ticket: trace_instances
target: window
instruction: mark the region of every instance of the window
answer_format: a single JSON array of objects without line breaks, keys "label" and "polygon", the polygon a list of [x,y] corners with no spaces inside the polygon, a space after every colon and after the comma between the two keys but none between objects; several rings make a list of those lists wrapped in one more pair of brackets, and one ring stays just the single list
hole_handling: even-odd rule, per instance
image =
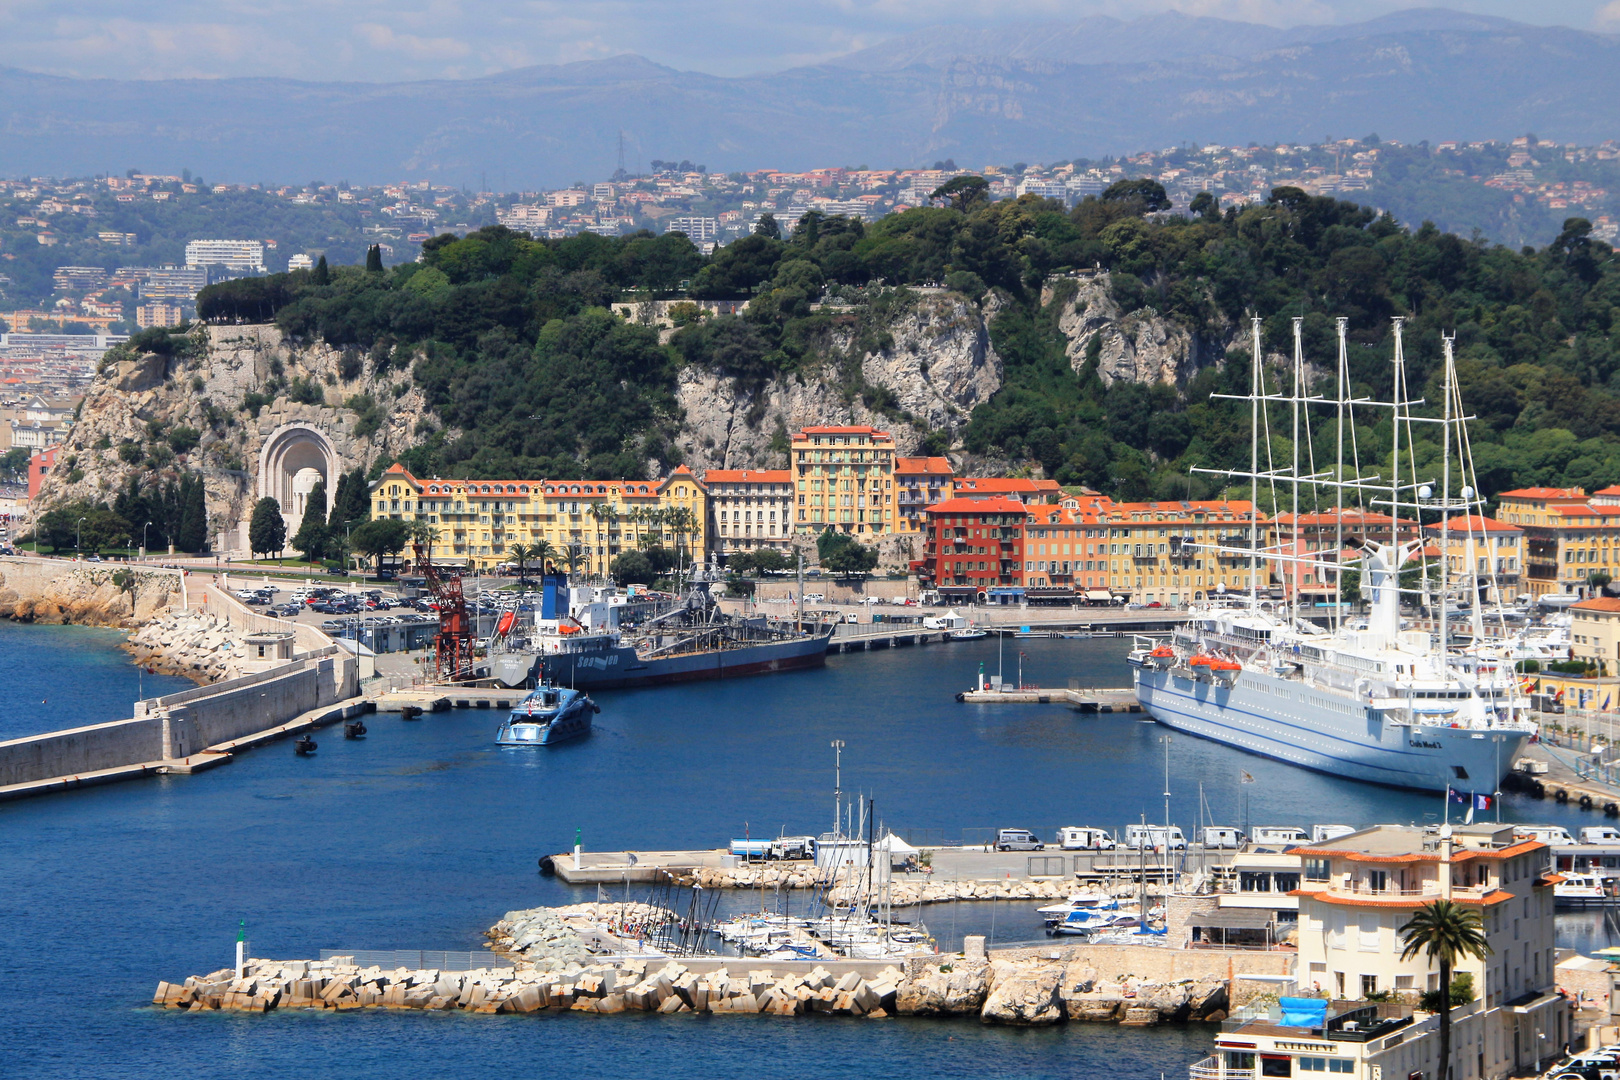
[{"label": "window", "polygon": [[1261,1062],[1260,1075],[1266,1077],[1292,1077],[1292,1058],[1284,1056],[1262,1055]]},{"label": "window", "polygon": [[1377,976],[1365,974],[1361,976],[1361,989],[1362,997],[1365,998],[1377,993]]}]

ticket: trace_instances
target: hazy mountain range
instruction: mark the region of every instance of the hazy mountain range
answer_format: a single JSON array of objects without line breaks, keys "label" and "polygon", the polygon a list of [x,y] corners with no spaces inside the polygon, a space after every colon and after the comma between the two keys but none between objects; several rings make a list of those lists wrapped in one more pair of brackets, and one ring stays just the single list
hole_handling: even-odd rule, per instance
[{"label": "hazy mountain range", "polygon": [[985,30],[943,27],[918,32],[818,65],[735,79],[680,71],[631,55],[591,62],[526,68],[478,79],[380,84],[263,79],[128,81],[70,79],[0,68],[0,170],[9,175],[192,170],[213,181],[423,180],[516,190],[606,177],[616,167],[620,131],[631,171],[651,159],[689,159],[717,170],[855,165],[913,167],[949,157],[964,165],[1093,157],[1194,142],[1302,141],[1371,133],[1397,139],[1498,138],[1532,131],[1544,138],[1591,143],[1620,135],[1620,37],[1422,8],[1354,25],[1288,28],[1168,14],[1123,21],[1104,17]]}]

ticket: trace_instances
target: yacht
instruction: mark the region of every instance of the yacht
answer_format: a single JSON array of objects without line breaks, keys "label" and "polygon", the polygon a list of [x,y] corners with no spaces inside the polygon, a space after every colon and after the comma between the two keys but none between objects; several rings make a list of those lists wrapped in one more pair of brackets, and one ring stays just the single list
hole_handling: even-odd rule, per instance
[{"label": "yacht", "polygon": [[[1289,397],[1267,391],[1257,364],[1251,386],[1253,426],[1250,472],[1227,474],[1291,493],[1297,522],[1303,489],[1326,488],[1343,523],[1346,491],[1389,509],[1390,535],[1344,535],[1331,562],[1315,552],[1264,550],[1256,513],[1247,544],[1208,545],[1170,537],[1171,554],[1189,547],[1203,555],[1249,561],[1249,589],[1229,596],[1223,588],[1193,608],[1192,617],[1166,643],[1140,638],[1128,657],[1139,702],[1157,721],[1172,727],[1323,773],[1402,788],[1491,794],[1536,730],[1519,680],[1507,663],[1483,662],[1449,648],[1447,559],[1435,559],[1440,584],[1402,585],[1402,575],[1421,567],[1433,525],[1413,539],[1401,539],[1401,513],[1429,522],[1483,512],[1460,428],[1461,409],[1450,339],[1444,339],[1444,419],[1421,418],[1442,430],[1446,448],[1438,482],[1401,476],[1401,430],[1413,427],[1402,361],[1400,321],[1395,322],[1395,394],[1395,471],[1388,480],[1368,476],[1341,458],[1335,472],[1299,460],[1301,438],[1294,438],[1294,462],[1260,471],[1261,403],[1286,402],[1295,409],[1295,435],[1308,407],[1337,406],[1342,429],[1353,426],[1355,408],[1380,407],[1380,403],[1345,397],[1349,377],[1341,319],[1339,399],[1306,396],[1299,320],[1295,320],[1295,393]],[[1358,550],[1363,592],[1372,598],[1365,622],[1342,621],[1335,615],[1325,627],[1301,614],[1297,588],[1293,600],[1272,600],[1267,587],[1271,563],[1339,574],[1339,554]],[[1437,634],[1402,623],[1401,594],[1438,602]],[[1262,355],[1257,318],[1253,355]]]},{"label": "yacht", "polygon": [[590,733],[594,715],[601,710],[588,695],[578,690],[544,684],[516,703],[498,732],[497,743],[503,746],[544,746],[582,737]]}]

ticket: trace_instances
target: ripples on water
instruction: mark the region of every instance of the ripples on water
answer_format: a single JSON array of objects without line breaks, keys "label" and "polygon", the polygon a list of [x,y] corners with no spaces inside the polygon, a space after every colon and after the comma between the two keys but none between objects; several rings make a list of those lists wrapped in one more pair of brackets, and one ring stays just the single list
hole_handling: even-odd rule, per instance
[{"label": "ripples on water", "polygon": [[[1082,716],[1058,706],[964,706],[952,700],[983,662],[996,672],[995,641],[832,657],[826,671],[599,695],[602,711],[592,738],[548,751],[496,749],[497,715],[481,711],[371,720],[369,738],[353,743],[328,728],[313,759],[297,759],[287,743],[252,751],[218,770],[0,806],[1,1071],[10,1076],[78,1077],[375,1075],[379,1066],[433,1077],[559,1070],[623,1077],[837,1076],[1178,1077],[1211,1046],[1204,1026],[1140,1030],[1084,1025],[1030,1032],[960,1022],[710,1017],[477,1017],[396,1013],[185,1016],[142,1008],[156,983],[228,965],[239,919],[246,918],[254,954],[297,959],[327,948],[478,948],[482,930],[510,909],[594,898],[535,874],[537,856],[570,848],[578,827],[589,850],[719,847],[733,835],[820,832],[832,824],[832,738],[845,740],[843,790],[873,796],[885,824],[952,837],[1002,826],[1102,825],[1162,817],[1164,729],[1128,716]],[[1386,791],[1294,769],[1179,734],[1170,742],[1172,817],[1185,828],[1198,824],[1200,782],[1209,815],[1239,825],[1247,791],[1250,823],[1424,821],[1441,812],[1440,798]],[[111,638],[0,624],[0,647],[12,658],[3,694],[53,696],[74,720],[135,696],[113,680],[132,674]],[[1126,685],[1123,641],[1022,641],[1027,683]],[[1040,931],[1033,903],[931,907],[923,916],[946,945],[995,921],[997,941],[1028,939]],[[1581,824],[1577,811],[1509,800],[1506,817]],[[66,640],[74,652],[68,675],[44,675],[43,658]],[[732,895],[727,906],[757,906],[758,896]]]}]

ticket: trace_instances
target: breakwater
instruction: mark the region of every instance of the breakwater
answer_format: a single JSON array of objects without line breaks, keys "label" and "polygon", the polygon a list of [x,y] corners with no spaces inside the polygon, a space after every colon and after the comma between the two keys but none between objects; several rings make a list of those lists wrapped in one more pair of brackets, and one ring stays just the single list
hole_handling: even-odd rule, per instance
[{"label": "breakwater", "polygon": [[1245,983],[1242,974],[1280,975],[1292,957],[1211,953],[1183,955],[1150,946],[1083,946],[985,951],[983,937],[969,937],[958,955],[916,955],[893,961],[778,961],[732,957],[675,957],[637,952],[603,958],[584,949],[633,945],[614,936],[614,925],[638,914],[606,903],[510,912],[488,934],[496,950],[516,949],[514,966],[494,965],[465,972],[359,964],[352,955],[316,960],[248,960],[241,971],[226,969],[157,985],[152,1001],[168,1009],[264,1012],[279,1008],[456,1010],[490,1014],[563,1010],[609,1014],[627,1012],[799,1015],[976,1017],[987,1023],[1029,1026],[1077,1021],[1139,1024],[1223,1019],[1231,1005],[1264,990],[1265,983]]}]

